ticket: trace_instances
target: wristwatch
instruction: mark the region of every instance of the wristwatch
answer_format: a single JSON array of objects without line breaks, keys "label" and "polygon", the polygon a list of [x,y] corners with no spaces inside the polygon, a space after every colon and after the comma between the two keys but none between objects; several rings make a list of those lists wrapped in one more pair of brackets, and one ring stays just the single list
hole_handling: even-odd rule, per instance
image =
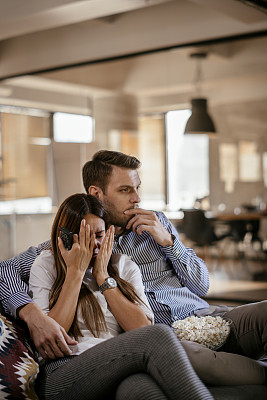
[{"label": "wristwatch", "polygon": [[117,283],[115,279],[111,277],[107,277],[109,278],[106,278],[103,284],[99,286],[100,291],[102,294],[105,290],[109,289],[112,289],[117,287]]}]

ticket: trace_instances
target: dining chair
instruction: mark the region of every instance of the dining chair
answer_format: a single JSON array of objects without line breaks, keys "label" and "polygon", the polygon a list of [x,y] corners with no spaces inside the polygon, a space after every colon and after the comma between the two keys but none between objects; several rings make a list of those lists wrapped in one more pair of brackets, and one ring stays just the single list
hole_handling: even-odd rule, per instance
[{"label": "dining chair", "polygon": [[200,209],[188,209],[186,210],[182,210],[184,215],[181,230],[189,241],[190,241],[193,248],[194,246],[203,248],[204,256],[206,257],[210,257],[210,247],[216,245],[220,241],[229,236],[229,231],[221,235],[216,234],[214,224],[212,220],[206,217],[204,211]]}]

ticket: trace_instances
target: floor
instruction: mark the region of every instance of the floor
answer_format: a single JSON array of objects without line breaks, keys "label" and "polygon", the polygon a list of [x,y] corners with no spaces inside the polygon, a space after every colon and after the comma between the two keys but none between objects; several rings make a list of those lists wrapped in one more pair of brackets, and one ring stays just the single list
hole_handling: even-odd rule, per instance
[{"label": "floor", "polygon": [[216,260],[215,265],[213,259],[212,261],[208,260],[206,263],[210,273],[210,289],[207,296],[211,304],[217,304],[216,299],[220,304],[223,299],[225,304],[227,301],[227,304],[234,305],[244,304],[248,302],[254,302],[263,300],[267,300],[267,262],[263,263],[262,261],[247,260],[247,266],[238,260],[226,260],[220,261]]},{"label": "floor", "polygon": [[200,257],[204,259],[210,273],[210,289],[206,297],[207,301],[211,304],[217,304],[236,305],[245,304],[249,302],[255,302],[263,300],[267,300],[267,254],[260,251],[256,248],[252,248],[252,246],[248,246],[240,251],[236,248],[230,248],[230,244],[226,242],[219,248],[213,249],[194,249]]}]

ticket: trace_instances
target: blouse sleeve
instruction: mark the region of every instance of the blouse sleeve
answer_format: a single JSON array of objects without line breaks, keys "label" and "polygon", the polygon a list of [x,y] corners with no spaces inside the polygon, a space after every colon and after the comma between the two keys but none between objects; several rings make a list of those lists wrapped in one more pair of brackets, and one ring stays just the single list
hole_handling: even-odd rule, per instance
[{"label": "blouse sleeve", "polygon": [[131,260],[128,256],[119,254],[114,254],[112,259],[113,265],[118,271],[120,277],[133,285],[137,294],[143,303],[137,303],[142,309],[150,320],[154,323],[154,315],[149,304],[145,293],[140,270],[136,263]]},{"label": "blouse sleeve", "polygon": [[52,287],[56,277],[56,271],[54,267],[54,263],[52,253],[49,251],[44,251],[37,257],[32,266],[30,273],[29,286],[30,294],[32,297],[34,302],[47,314],[49,311],[49,301],[50,291]]}]

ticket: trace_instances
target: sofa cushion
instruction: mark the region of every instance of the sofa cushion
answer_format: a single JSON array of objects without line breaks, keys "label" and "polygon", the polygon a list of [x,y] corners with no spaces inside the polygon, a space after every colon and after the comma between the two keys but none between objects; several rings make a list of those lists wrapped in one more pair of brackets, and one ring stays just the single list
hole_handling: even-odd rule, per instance
[{"label": "sofa cushion", "polygon": [[267,400],[267,385],[238,385],[236,386],[228,386],[208,387],[215,400]]},{"label": "sofa cushion", "polygon": [[11,317],[6,315],[0,314],[0,399],[28,399],[35,400],[37,397],[34,391],[34,382],[39,370],[39,367],[35,357],[33,348],[30,343],[30,337],[26,326],[23,322],[18,321]]}]

